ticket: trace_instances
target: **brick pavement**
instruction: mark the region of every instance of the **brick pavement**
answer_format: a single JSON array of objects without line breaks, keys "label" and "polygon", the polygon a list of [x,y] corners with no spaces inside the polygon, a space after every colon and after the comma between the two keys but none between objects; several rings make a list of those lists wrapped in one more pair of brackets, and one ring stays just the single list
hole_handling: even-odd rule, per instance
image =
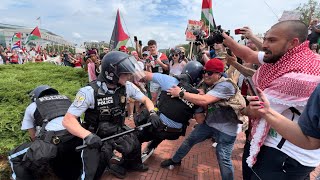
[{"label": "brick pavement", "polygon": [[[146,172],[131,172],[127,174],[126,180],[150,180],[148,179],[157,180],[221,180],[220,173],[215,153],[215,148],[212,147],[212,143],[209,139],[205,141],[194,146],[185,158],[184,158],[180,167],[178,166],[172,170],[160,168],[160,163],[165,159],[172,157],[173,154],[178,148],[184,139],[184,137],[180,137],[178,140],[172,141],[163,141],[153,154],[145,163],[149,166],[149,170]],[[235,173],[235,180],[242,180],[242,170],[241,161],[244,143],[245,142],[243,133],[240,133],[237,138],[232,155],[232,157]],[[101,180],[116,180],[117,178],[107,173],[105,173]],[[320,173],[320,165],[311,175],[311,180],[314,180],[316,175]],[[191,132],[194,122],[192,122],[187,131],[187,135]],[[130,126],[134,125],[132,121],[127,122]],[[142,146],[145,147],[146,143]]]}]

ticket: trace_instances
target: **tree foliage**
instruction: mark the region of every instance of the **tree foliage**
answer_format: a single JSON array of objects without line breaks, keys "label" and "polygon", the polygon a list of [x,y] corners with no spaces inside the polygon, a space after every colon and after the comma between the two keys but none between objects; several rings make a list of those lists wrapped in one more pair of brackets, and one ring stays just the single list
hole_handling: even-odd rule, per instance
[{"label": "tree foliage", "polygon": [[301,20],[308,25],[309,25],[310,21],[315,18],[319,18],[320,20],[320,2],[316,0],[309,0],[308,2],[304,4],[300,4],[300,6],[295,9],[301,13],[301,15],[300,20]]}]

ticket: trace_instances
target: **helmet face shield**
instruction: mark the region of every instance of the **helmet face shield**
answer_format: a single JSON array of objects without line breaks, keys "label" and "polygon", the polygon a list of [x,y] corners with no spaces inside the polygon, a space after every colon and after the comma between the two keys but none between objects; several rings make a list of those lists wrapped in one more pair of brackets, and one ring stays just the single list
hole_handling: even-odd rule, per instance
[{"label": "helmet face shield", "polygon": [[146,76],[143,70],[143,64],[141,68],[141,66],[135,58],[134,56],[130,56],[121,60],[115,64],[111,64],[113,65],[115,69],[115,72],[119,78],[120,74],[132,74],[136,81],[138,81]]}]

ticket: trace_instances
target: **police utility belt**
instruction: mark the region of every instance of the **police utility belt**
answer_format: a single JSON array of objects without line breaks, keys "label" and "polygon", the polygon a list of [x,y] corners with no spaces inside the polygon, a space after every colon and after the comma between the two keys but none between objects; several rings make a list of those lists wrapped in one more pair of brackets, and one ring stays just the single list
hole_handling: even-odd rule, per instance
[{"label": "police utility belt", "polygon": [[72,139],[74,136],[71,134],[66,130],[62,130],[58,131],[45,131],[43,135],[39,138],[44,141],[49,142],[56,145],[62,142],[63,143],[68,141]]}]

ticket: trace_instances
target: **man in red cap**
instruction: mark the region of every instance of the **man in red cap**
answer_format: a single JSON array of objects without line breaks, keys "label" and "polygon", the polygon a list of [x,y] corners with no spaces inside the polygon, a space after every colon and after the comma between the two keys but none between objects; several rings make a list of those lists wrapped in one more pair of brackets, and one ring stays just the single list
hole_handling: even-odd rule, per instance
[{"label": "man in red cap", "polygon": [[128,53],[126,46],[120,46],[119,51],[126,53]]},{"label": "man in red cap", "polygon": [[236,139],[237,131],[239,123],[247,121],[247,117],[245,117],[240,114],[240,110],[245,106],[245,101],[236,84],[235,85],[231,79],[224,78],[222,74],[224,70],[224,65],[222,61],[214,58],[205,63],[203,79],[208,88],[206,90],[206,94],[193,94],[185,91],[176,86],[166,91],[173,97],[178,97],[190,102],[204,107],[208,107],[206,115],[203,122],[197,125],[188,138],[187,137],[171,159],[166,160],[161,163],[161,167],[167,167],[171,165],[181,165],[181,161],[187,154],[195,144],[199,143],[209,138],[214,138],[218,144],[216,147],[216,153],[221,173],[222,180],[234,180],[234,170],[232,164],[231,156],[234,143]]}]

